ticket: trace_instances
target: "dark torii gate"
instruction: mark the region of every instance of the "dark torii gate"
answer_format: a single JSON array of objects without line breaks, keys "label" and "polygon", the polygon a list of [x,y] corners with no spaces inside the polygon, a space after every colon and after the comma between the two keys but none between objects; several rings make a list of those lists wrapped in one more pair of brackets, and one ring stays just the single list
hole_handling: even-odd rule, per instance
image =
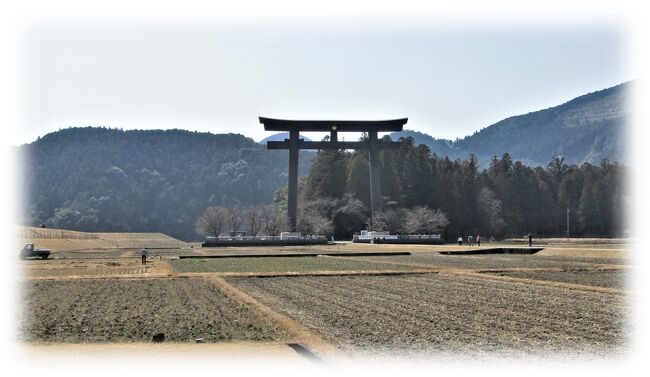
[{"label": "dark torii gate", "polygon": [[[366,121],[357,121],[341,120],[337,121],[321,120],[284,120],[260,117],[259,121],[263,124],[266,131],[288,131],[291,137],[282,141],[267,141],[267,149],[289,149],[288,204],[288,219],[290,230],[295,232],[297,223],[297,204],[298,158],[300,149],[336,150],[345,149],[366,149],[369,153],[370,189],[371,199],[371,221],[374,214],[381,211],[382,204],[379,153],[379,149],[399,149],[399,142],[387,142],[378,140],[378,132],[384,132],[401,131],[409,119],[405,118],[392,120]],[[352,142],[338,141],[338,132],[364,132],[368,134],[368,140]],[[307,141],[299,138],[299,132],[330,132],[330,141]]]}]

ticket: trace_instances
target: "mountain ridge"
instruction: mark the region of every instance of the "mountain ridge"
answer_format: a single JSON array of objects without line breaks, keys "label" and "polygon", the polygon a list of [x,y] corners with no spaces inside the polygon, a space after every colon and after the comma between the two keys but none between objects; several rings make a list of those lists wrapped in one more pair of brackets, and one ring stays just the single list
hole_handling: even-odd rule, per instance
[{"label": "mountain ridge", "polygon": [[425,133],[409,130],[391,133],[391,138],[395,140],[401,137],[413,136],[417,143],[427,145],[434,154],[455,158],[465,158],[470,154],[475,154],[483,165],[491,160],[493,156],[508,152],[512,157],[529,165],[543,165],[553,157],[562,156],[570,163],[598,163],[604,159],[625,163],[625,140],[624,127],[630,112],[626,106],[629,87],[634,83],[630,81],[608,88],[596,91],[574,98],[559,105],[506,118],[457,140],[437,139]]}]

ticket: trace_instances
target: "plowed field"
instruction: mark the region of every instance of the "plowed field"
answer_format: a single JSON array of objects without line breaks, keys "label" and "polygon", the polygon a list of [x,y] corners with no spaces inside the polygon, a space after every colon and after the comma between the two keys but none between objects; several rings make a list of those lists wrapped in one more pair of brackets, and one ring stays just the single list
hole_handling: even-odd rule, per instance
[{"label": "plowed field", "polygon": [[501,356],[555,352],[611,355],[623,352],[626,335],[626,315],[629,308],[621,295],[589,292],[552,287],[494,281],[457,276],[427,275],[319,277],[229,278],[230,282],[276,310],[289,315],[313,329],[325,339],[353,354],[449,354],[468,355],[497,353]]},{"label": "plowed field", "polygon": [[221,342],[233,340],[256,341],[267,341],[286,340],[285,334],[261,318],[249,308],[233,301],[212,284],[200,278],[181,279],[97,280],[35,281],[24,283],[23,290],[24,303],[20,334],[24,340],[50,342],[150,342],[155,333],[165,333],[165,341],[190,342],[202,337],[205,342]]},{"label": "plowed field", "polygon": [[566,271],[533,271],[511,272],[502,272],[494,274],[501,276],[508,276],[520,278],[561,282],[610,288],[621,289],[628,289],[626,272],[622,270],[598,270],[592,271],[586,270],[568,270]]}]

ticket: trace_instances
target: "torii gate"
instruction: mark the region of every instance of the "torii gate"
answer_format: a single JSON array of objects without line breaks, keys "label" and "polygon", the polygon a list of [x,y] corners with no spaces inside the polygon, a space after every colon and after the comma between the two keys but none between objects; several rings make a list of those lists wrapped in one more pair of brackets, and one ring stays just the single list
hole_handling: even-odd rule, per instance
[{"label": "torii gate", "polygon": [[[340,120],[336,121],[322,120],[287,120],[259,117],[259,121],[263,124],[266,131],[286,131],[290,132],[290,138],[283,141],[267,141],[267,149],[289,149],[288,200],[288,224],[291,231],[295,233],[297,224],[298,158],[300,149],[336,150],[345,149],[366,149],[369,153],[370,189],[371,201],[371,221],[374,214],[381,211],[382,204],[379,153],[379,149],[399,149],[399,142],[387,142],[378,140],[378,132],[386,132],[401,131],[409,118],[390,120],[368,121],[358,121]],[[368,134],[368,141],[358,141],[354,142],[338,141],[337,132],[364,132]],[[330,141],[307,141],[299,138],[299,132],[330,132]]]}]

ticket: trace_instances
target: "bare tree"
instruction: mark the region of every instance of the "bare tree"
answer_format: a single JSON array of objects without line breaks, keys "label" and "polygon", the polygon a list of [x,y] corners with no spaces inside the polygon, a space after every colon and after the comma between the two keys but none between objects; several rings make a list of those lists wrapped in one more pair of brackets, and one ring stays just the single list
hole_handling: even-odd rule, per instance
[{"label": "bare tree", "polygon": [[407,211],[407,214],[404,229],[408,234],[429,234],[438,232],[442,230],[447,226],[449,221],[444,213],[439,210],[433,210],[426,207],[415,207]]},{"label": "bare tree", "polygon": [[320,235],[328,235],[332,233],[333,229],[333,224],[331,220],[314,209],[303,209],[298,219],[297,227],[300,232],[305,234]]},{"label": "bare tree", "polygon": [[287,228],[287,218],[286,213],[273,205],[263,207],[261,217],[261,222],[263,225],[264,231],[267,235],[272,236],[276,236],[278,235]]},{"label": "bare tree", "polygon": [[262,209],[259,207],[250,207],[244,211],[244,216],[250,235],[255,236],[258,234],[261,229],[262,225]]},{"label": "bare tree", "polygon": [[391,209],[381,212],[375,214],[372,223],[371,230],[378,231],[387,231],[393,234],[399,234],[403,232],[405,223],[406,213],[404,209],[399,208],[397,209]]},{"label": "bare tree", "polygon": [[219,236],[224,228],[226,223],[227,211],[224,207],[211,207],[207,208],[197,220],[195,227],[197,233],[203,236]]},{"label": "bare tree", "polygon": [[[478,200],[478,206],[479,212],[482,216],[482,218],[486,224],[486,228],[493,234],[500,235],[505,230],[506,224],[502,217],[502,202],[496,198],[496,196],[493,191],[488,188],[483,188],[479,191]],[[549,166],[554,163],[552,162]]]},{"label": "bare tree", "polygon": [[226,209],[227,217],[227,222],[231,232],[235,232],[240,230],[242,223],[242,215],[239,209],[237,208],[232,207]]}]

